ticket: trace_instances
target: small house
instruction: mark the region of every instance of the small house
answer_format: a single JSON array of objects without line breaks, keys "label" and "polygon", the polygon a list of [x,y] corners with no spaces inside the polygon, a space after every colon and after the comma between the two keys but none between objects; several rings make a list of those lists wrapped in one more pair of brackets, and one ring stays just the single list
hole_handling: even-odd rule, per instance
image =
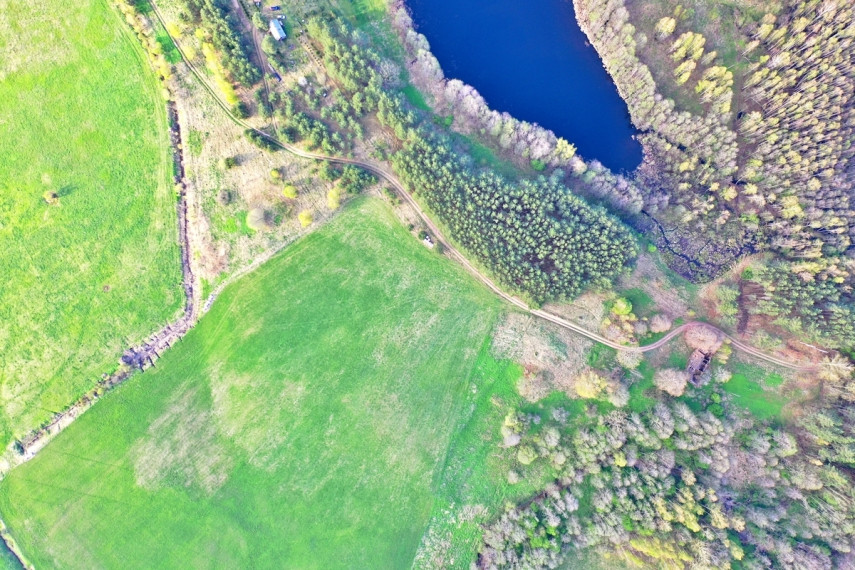
[{"label": "small house", "polygon": [[286,38],[286,34],[279,20],[274,18],[275,19],[270,20],[270,31],[273,37],[278,41],[284,40]]},{"label": "small house", "polygon": [[699,349],[698,349],[693,352],[688,361],[686,372],[690,375],[690,379],[694,385],[701,385],[705,383],[704,376],[711,359],[712,354],[708,354]]}]

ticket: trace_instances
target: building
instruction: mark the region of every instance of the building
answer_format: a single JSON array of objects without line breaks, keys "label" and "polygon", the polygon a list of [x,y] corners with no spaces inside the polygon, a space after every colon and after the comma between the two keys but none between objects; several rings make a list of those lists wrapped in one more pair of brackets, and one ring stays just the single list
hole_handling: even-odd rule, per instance
[{"label": "building", "polygon": [[286,38],[286,34],[279,20],[275,18],[270,21],[270,31],[273,37],[278,41],[284,40]]},{"label": "building", "polygon": [[690,377],[691,382],[695,385],[702,385],[706,383],[706,380],[704,376],[711,359],[712,354],[708,354],[699,349],[698,349],[693,352],[688,361],[686,370]]}]

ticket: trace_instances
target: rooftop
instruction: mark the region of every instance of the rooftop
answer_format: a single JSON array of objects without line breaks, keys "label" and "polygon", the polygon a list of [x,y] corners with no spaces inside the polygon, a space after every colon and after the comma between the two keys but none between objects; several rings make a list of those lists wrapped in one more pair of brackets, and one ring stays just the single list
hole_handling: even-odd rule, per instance
[{"label": "rooftop", "polygon": [[282,40],[286,38],[286,34],[279,20],[274,18],[275,19],[270,20],[270,31],[273,36],[277,40]]}]

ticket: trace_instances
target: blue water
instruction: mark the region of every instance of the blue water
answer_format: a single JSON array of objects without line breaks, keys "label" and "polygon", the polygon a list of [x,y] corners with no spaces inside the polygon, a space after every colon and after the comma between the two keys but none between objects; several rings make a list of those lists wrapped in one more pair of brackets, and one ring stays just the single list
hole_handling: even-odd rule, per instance
[{"label": "blue water", "polygon": [[571,0],[406,0],[418,30],[426,36],[447,77],[460,79],[476,88],[492,109],[509,113],[519,119],[540,124],[576,145],[580,155],[587,160],[597,159],[613,171],[632,171],[640,164],[642,157],[641,145],[631,137],[636,132],[630,121],[627,108],[593,48],[577,25]]}]

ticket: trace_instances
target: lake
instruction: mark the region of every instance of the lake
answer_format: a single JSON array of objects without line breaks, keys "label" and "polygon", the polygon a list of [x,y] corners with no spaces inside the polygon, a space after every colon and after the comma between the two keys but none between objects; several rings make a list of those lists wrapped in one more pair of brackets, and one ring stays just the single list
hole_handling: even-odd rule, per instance
[{"label": "lake", "polygon": [[460,79],[476,88],[494,110],[509,113],[519,119],[540,124],[576,145],[580,155],[587,160],[596,159],[616,172],[634,170],[642,160],[641,145],[631,137],[636,131],[630,121],[627,108],[597,54],[576,22],[572,2],[566,0],[406,0],[418,31],[426,36],[447,77]]}]

